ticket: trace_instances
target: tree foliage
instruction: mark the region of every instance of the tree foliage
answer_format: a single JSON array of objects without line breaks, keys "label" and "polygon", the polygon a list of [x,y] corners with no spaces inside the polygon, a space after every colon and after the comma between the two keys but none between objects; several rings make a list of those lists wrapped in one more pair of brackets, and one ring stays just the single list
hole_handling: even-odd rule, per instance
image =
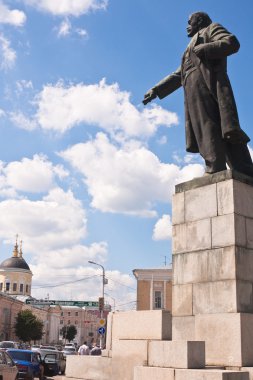
[{"label": "tree foliage", "polygon": [[68,340],[69,342],[73,340],[75,337],[77,333],[77,330],[75,326],[73,325],[66,325],[68,326],[64,326],[61,330],[61,332],[63,336],[63,338]]},{"label": "tree foliage", "polygon": [[43,332],[43,322],[34,315],[31,311],[27,309],[19,312],[16,318],[15,329],[15,333],[18,338],[24,342],[28,342],[32,341],[39,340],[42,338]]}]

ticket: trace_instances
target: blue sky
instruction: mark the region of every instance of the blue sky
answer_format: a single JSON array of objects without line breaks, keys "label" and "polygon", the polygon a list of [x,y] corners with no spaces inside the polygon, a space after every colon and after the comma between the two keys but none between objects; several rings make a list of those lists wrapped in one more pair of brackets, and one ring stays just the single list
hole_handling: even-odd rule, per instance
[{"label": "blue sky", "polygon": [[229,58],[228,70],[236,98],[242,128],[252,137],[253,110],[251,93],[252,29],[253,4],[251,0],[246,0],[242,3],[234,0],[183,1],[179,2],[134,0],[0,0],[0,243],[1,261],[10,256],[17,232],[23,241],[24,256],[33,271],[33,296],[41,297],[95,300],[101,293],[101,269],[88,263],[88,259],[104,265],[109,282],[106,288],[109,303],[115,298],[117,308],[135,307],[136,293],[136,282],[132,274],[132,269],[164,267],[165,256],[168,265],[171,261],[171,200],[175,184],[203,175],[203,160],[197,155],[189,155],[185,153],[184,130],[183,94],[182,88],[167,98],[144,107],[141,102],[145,92],[157,82],[179,66],[182,54],[188,42],[186,27],[188,15],[195,11],[202,10],[208,13],[214,21],[221,23],[237,36],[241,44],[241,51]]}]

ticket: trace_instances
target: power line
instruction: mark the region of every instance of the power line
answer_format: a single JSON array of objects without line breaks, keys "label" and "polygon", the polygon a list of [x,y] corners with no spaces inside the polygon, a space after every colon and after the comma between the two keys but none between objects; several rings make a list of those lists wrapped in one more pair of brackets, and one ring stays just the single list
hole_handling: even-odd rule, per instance
[{"label": "power line", "polygon": [[135,291],[136,291],[136,288],[133,288],[119,281],[115,280],[113,280],[113,279],[108,277],[108,276],[105,277],[110,280],[111,280],[111,281],[119,284]]},{"label": "power line", "polygon": [[52,288],[61,286],[75,283],[80,282],[86,280],[88,280],[92,278],[100,276],[101,275],[92,275],[94,276],[89,276],[73,281],[65,282],[53,285],[40,285],[32,286],[32,288],[40,289],[41,288]]}]

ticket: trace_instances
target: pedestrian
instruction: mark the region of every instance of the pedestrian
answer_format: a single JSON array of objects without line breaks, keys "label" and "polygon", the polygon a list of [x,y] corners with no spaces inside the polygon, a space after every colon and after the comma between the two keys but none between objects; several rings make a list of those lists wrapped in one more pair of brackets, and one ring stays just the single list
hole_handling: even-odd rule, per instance
[{"label": "pedestrian", "polygon": [[83,344],[83,345],[80,346],[78,350],[78,355],[89,355],[90,351],[90,350],[87,344],[87,342],[86,340]]},{"label": "pedestrian", "polygon": [[90,355],[97,356],[101,355],[101,349],[99,345],[98,344],[94,344],[94,345],[90,352]]}]

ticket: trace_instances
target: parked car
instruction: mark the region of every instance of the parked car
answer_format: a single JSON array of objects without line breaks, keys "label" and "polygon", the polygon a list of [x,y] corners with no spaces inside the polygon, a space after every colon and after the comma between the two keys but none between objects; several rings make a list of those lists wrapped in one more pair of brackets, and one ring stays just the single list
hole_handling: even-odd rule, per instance
[{"label": "parked car", "polygon": [[52,376],[60,374],[63,375],[65,372],[66,364],[66,360],[64,355],[62,351],[46,349],[41,348],[36,351],[40,354],[42,361],[42,362],[45,367],[45,375]]},{"label": "parked car", "polygon": [[14,362],[10,356],[5,351],[1,350],[0,353],[0,379],[7,380],[17,380],[18,378],[18,370]]},{"label": "parked car", "polygon": [[75,347],[76,345],[76,343],[72,342],[68,343],[65,343],[65,347]]},{"label": "parked car", "polygon": [[17,350],[19,347],[19,343],[18,343],[14,341],[1,341],[0,344],[0,349],[16,348]]},{"label": "parked car", "polygon": [[40,348],[40,345],[32,345],[31,348],[32,351],[35,351]]},{"label": "parked car", "polygon": [[56,350],[58,349],[54,346],[42,345],[41,344],[39,348],[41,349],[52,350]]},{"label": "parked car", "polygon": [[18,379],[23,380],[33,380],[35,376],[36,377],[37,377],[41,380],[42,380],[43,374],[43,370],[42,366],[41,359],[37,352],[31,350],[13,349],[8,349],[7,352],[11,357],[15,363],[18,369]]},{"label": "parked car", "polygon": [[77,355],[77,353],[76,348],[72,346],[73,347],[67,346],[66,348],[66,345],[63,349],[63,351],[62,351],[66,359],[67,354],[68,355]]}]

